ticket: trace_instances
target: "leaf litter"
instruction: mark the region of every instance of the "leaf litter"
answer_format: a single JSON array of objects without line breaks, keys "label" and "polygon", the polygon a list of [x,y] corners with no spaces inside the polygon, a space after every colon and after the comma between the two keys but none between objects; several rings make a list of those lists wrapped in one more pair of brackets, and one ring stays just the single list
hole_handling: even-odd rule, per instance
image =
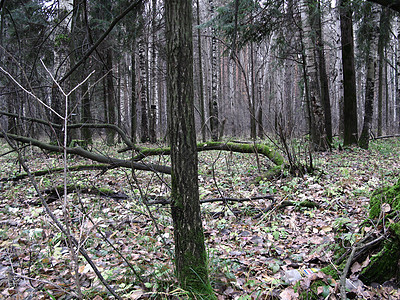
[{"label": "leaf litter", "polygon": [[[315,154],[317,172],[299,177],[282,177],[258,182],[254,179],[269,168],[269,162],[260,160],[260,167],[252,154],[221,153],[216,151],[199,153],[200,199],[231,197],[240,199],[273,193],[274,198],[240,202],[216,202],[202,204],[203,221],[209,258],[211,281],[220,299],[297,299],[302,291],[323,298],[339,299],[338,282],[320,271],[301,278],[297,285],[285,283],[285,272],[292,270],[319,269],[332,263],[332,249],[338,224],[345,225],[354,236],[357,226],[367,215],[369,196],[374,189],[396,181],[400,168],[400,142],[391,140],[373,142],[370,152],[356,148]],[[112,199],[98,195],[77,192],[68,195],[73,225],[73,235],[89,253],[93,261],[106,279],[124,299],[171,298],[185,298],[185,292],[178,288],[173,272],[173,231],[168,206],[156,205],[146,208],[144,200],[169,197],[169,176],[158,177],[146,172],[135,172],[136,182],[127,170],[110,170],[103,174],[97,171],[70,172],[68,180],[74,184],[105,188],[128,195],[129,199]],[[74,296],[76,286],[67,242],[41,207],[30,205],[39,199],[27,179],[14,182],[1,182],[0,201],[0,296],[16,299],[69,299]],[[357,282],[357,275],[369,261],[352,265],[350,276],[354,298],[375,299],[395,298],[400,295],[396,286],[367,287]],[[82,291],[86,298],[109,299],[108,295],[88,263],[80,258],[78,269]],[[29,166],[33,172],[62,165],[61,156],[54,154],[45,154],[34,149],[29,149]],[[2,178],[11,177],[22,172],[16,163],[15,153],[0,157]],[[37,178],[41,190],[62,184],[62,174],[50,174]],[[56,216],[62,217],[61,201],[49,204]],[[289,199],[294,205],[279,209],[265,210]],[[318,208],[302,207],[296,204],[306,200],[318,203]],[[133,265],[133,271],[111,246],[110,242]],[[71,157],[71,165],[91,162]],[[319,282],[318,288],[311,293],[310,286],[314,282]],[[391,207],[384,207],[385,212]]]}]

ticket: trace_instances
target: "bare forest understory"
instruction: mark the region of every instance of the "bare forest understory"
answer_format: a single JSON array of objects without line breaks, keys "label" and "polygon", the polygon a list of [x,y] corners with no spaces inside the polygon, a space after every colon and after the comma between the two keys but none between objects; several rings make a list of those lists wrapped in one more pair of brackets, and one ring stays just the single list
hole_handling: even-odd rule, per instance
[{"label": "bare forest understory", "polygon": [[[279,177],[259,179],[274,165],[266,157],[218,150],[199,152],[199,175],[201,207],[209,259],[210,279],[219,299],[297,299],[303,294],[317,299],[339,299],[339,281],[316,271],[335,263],[332,245],[341,238],[344,245],[352,245],[363,236],[357,225],[367,218],[371,192],[380,187],[395,183],[399,177],[400,163],[400,142],[397,138],[372,141],[369,150],[354,148],[313,154],[315,173],[294,177],[285,172]],[[137,170],[132,174],[130,169],[74,170],[73,166],[93,163],[71,155],[68,159],[68,210],[72,234],[86,251],[105,279],[123,299],[184,299],[188,296],[178,287],[173,270],[173,228],[168,204],[170,176]],[[24,173],[18,162],[16,154],[2,141],[0,163],[0,298],[21,299],[72,299],[77,289],[68,243],[43,208],[37,194],[28,178],[13,178]],[[352,288],[347,297],[355,299],[400,299],[400,290],[391,280],[381,284],[363,285],[356,277],[369,261],[369,256],[361,263],[352,265],[347,274]],[[46,197],[53,214],[63,221],[63,204],[62,195],[63,176],[61,172],[34,177],[40,189]],[[110,299],[109,295],[88,263],[80,256],[78,270],[81,291],[86,299]],[[61,154],[44,152],[34,147],[26,147],[22,150],[31,172],[63,167]],[[302,270],[316,268],[310,277],[305,276],[295,285],[284,283],[289,270]],[[130,152],[117,153],[118,148],[107,148],[97,142],[92,149],[104,154],[129,160]],[[169,156],[152,156],[144,161],[169,166]]]}]

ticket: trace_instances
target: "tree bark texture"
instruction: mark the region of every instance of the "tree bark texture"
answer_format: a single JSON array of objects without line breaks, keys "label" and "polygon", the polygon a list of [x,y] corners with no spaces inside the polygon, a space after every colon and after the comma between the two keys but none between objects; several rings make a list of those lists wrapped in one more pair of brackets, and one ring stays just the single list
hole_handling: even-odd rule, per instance
[{"label": "tree bark texture", "polygon": [[[107,49],[107,60],[106,58],[107,70],[106,83],[107,85],[106,90],[108,117],[107,124],[115,124],[116,118],[115,111],[116,107],[116,103],[114,95],[113,69],[113,57],[112,48]],[[114,145],[115,131],[106,129],[106,140],[108,145]]]},{"label": "tree bark texture", "polygon": [[[374,93],[376,72],[375,72],[377,61],[377,43],[376,39],[377,37],[376,26],[371,26],[375,29],[370,30],[369,35],[367,38],[367,46],[366,59],[367,71],[365,93],[365,108],[363,126],[359,141],[359,145],[361,148],[368,149],[369,145],[371,130],[373,115]],[[376,9],[371,9],[371,16],[372,17],[368,16],[368,22],[374,22],[377,14],[378,13]]]},{"label": "tree bark texture", "polygon": [[[211,137],[213,141],[217,141],[219,138],[218,134],[219,132],[218,95],[218,77],[217,54],[217,45],[216,30],[212,26],[211,33],[211,92],[211,97],[209,97],[209,111],[210,121]],[[210,9],[212,18],[214,16],[214,5],[213,0],[209,0]]]},{"label": "tree bark texture", "polygon": [[204,241],[204,236],[200,211],[198,183],[198,160],[196,146],[196,134],[194,117],[193,66],[192,23],[192,0],[166,0],[165,4],[167,53],[167,94],[168,128],[171,150],[171,166],[172,170],[171,179],[171,211],[174,225],[175,259],[176,274],[181,287],[192,292],[201,294],[209,299],[216,299],[213,292],[208,279],[207,257]]},{"label": "tree bark texture", "polygon": [[320,90],[319,76],[316,55],[316,44],[315,35],[318,24],[316,16],[317,2],[319,0],[302,0],[302,10],[301,15],[304,34],[303,39],[306,62],[306,71],[307,75],[310,110],[310,128],[311,140],[314,150],[322,151],[327,149],[327,144],[325,122],[325,116],[322,104],[321,89]]},{"label": "tree bark texture", "polygon": [[142,142],[149,142],[149,135],[148,104],[148,97],[147,74],[147,67],[146,69],[147,63],[146,64],[147,57],[146,52],[147,50],[143,16],[144,12],[144,4],[142,4],[141,12],[140,17],[140,21],[141,34],[138,45],[139,51],[139,58],[140,80],[140,93],[141,115],[141,131],[140,129],[141,134],[140,138]]},{"label": "tree bark texture", "polygon": [[350,0],[340,0],[340,23],[341,35],[342,57],[343,78],[344,98],[343,114],[344,132],[343,134],[344,138],[344,145],[357,144],[358,140],[357,110],[356,87],[354,55],[354,40],[353,33],[352,12],[350,8]]}]

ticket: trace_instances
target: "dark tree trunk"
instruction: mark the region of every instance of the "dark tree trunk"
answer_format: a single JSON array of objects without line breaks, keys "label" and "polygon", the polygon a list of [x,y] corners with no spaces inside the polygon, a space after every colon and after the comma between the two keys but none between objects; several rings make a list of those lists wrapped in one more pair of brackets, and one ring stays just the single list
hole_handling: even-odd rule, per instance
[{"label": "dark tree trunk", "polygon": [[[89,95],[88,85],[87,80],[81,87],[81,91],[82,97],[81,101],[82,111],[82,123],[90,123],[92,118],[91,117],[91,105]],[[81,137],[87,144],[91,144],[92,142],[92,132],[89,128],[83,127],[81,130]]]},{"label": "dark tree trunk", "polygon": [[326,139],[328,144],[331,145],[332,143],[332,123],[331,110],[329,90],[329,86],[326,68],[325,54],[324,47],[322,30],[321,13],[320,3],[318,0],[318,16],[316,32],[317,36],[317,51],[319,60],[318,64],[319,68],[319,74],[321,94],[321,101],[324,112],[325,120],[324,118],[325,123]]},{"label": "dark tree trunk", "polygon": [[389,39],[389,33],[391,29],[390,26],[390,15],[389,10],[386,8],[381,11],[379,23],[379,27],[378,50],[378,64],[379,62],[378,69],[378,122],[377,135],[382,137],[383,125],[383,92],[384,86],[387,86],[387,82],[384,82],[384,78],[383,69],[386,64],[385,59],[385,47]]},{"label": "dark tree trunk", "polygon": [[149,134],[150,142],[155,143],[157,138],[156,129],[157,114],[156,97],[157,93],[156,72],[156,33],[157,29],[156,25],[157,7],[157,0],[152,0],[152,38],[151,61],[151,82],[152,82],[151,86],[150,115]]},{"label": "dark tree trunk", "polygon": [[344,116],[344,145],[357,144],[358,140],[357,111],[356,89],[356,85],[354,61],[354,40],[353,35],[352,12],[350,8],[350,0],[340,0],[340,19],[341,35],[342,55],[343,77],[344,99],[343,118]]},{"label": "dark tree trunk", "polygon": [[378,49],[377,48],[377,38],[378,34],[377,29],[377,22],[376,18],[378,14],[378,11],[376,7],[372,6],[371,12],[367,15],[366,13],[364,16],[365,20],[370,23],[368,35],[366,38],[367,43],[366,46],[366,58],[367,74],[366,78],[365,99],[365,109],[363,126],[359,141],[359,145],[361,148],[368,149],[369,145],[372,124],[373,114],[374,96],[374,92],[376,76],[375,72],[376,68],[376,58]]},{"label": "dark tree trunk", "polygon": [[175,257],[176,275],[181,286],[186,290],[203,295],[207,299],[216,299],[209,282],[207,264],[207,253],[205,247],[200,208],[198,185],[198,161],[196,147],[196,134],[194,117],[193,66],[192,26],[192,2],[185,0],[166,0],[165,4],[167,52],[167,85],[168,129],[171,151],[171,165],[172,169],[171,184],[171,211],[174,225]]},{"label": "dark tree trunk", "polygon": [[[116,103],[114,95],[113,69],[113,57],[112,50],[110,47],[107,51],[107,56],[106,60],[107,68],[106,84],[107,82],[106,92],[107,102],[108,118],[107,122],[110,124],[115,124],[116,118],[115,111],[116,107]],[[108,145],[113,145],[115,141],[114,142],[115,136],[115,131],[113,130],[106,129],[106,141]]]},{"label": "dark tree trunk", "polygon": [[136,143],[137,122],[137,105],[136,84],[136,71],[135,56],[134,51],[131,56],[131,139],[134,144]]},{"label": "dark tree trunk", "polygon": [[[64,115],[63,108],[64,107],[61,92],[60,92],[58,87],[54,84],[52,87],[52,89],[51,108],[58,114],[51,112],[51,122],[62,126],[63,124],[63,120],[58,115],[62,116]],[[58,127],[53,128],[52,142],[58,143],[61,145],[63,144],[64,136],[63,137],[62,127]]]},{"label": "dark tree trunk", "polygon": [[370,53],[367,62],[367,77],[366,81],[365,102],[365,108],[364,121],[362,130],[359,141],[359,145],[361,148],[368,149],[369,145],[370,134],[373,114],[374,87],[375,75],[375,59],[371,57]]}]

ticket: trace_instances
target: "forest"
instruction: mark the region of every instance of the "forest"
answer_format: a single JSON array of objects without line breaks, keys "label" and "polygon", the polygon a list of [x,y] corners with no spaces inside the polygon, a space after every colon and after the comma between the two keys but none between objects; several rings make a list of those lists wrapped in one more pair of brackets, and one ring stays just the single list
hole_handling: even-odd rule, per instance
[{"label": "forest", "polygon": [[0,298],[15,299],[400,299],[400,0],[262,0],[91,0],[0,0]]}]

